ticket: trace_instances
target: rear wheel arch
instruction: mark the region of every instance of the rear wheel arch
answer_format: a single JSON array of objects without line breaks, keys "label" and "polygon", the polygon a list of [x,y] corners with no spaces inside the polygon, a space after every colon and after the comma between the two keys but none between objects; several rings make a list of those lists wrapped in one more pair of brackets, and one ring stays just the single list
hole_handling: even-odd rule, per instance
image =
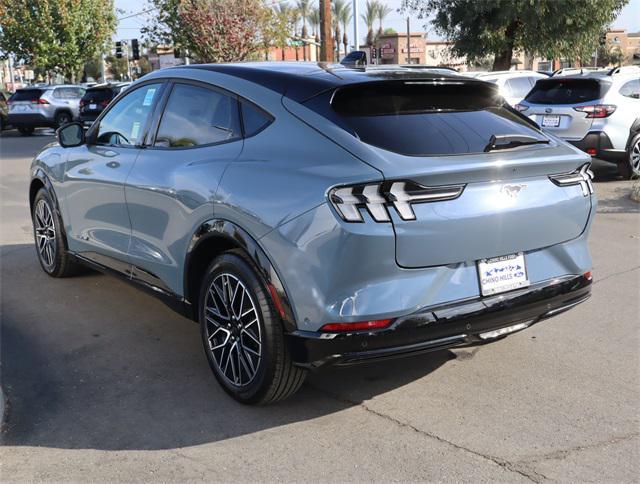
[{"label": "rear wheel arch", "polygon": [[70,109],[65,108],[61,108],[56,110],[54,117],[55,122],[57,123],[58,121],[58,117],[62,114],[66,114],[69,116],[70,122],[73,122],[73,114]]},{"label": "rear wheel arch", "polygon": [[273,300],[274,305],[281,318],[286,332],[297,329],[291,303],[284,286],[273,265],[265,252],[254,238],[246,231],[237,225],[229,221],[220,219],[212,219],[202,224],[192,237],[187,250],[184,267],[184,298],[191,304],[193,317],[197,320],[200,291],[200,285],[210,263],[214,258],[226,252],[232,251],[240,255],[248,261],[266,285],[266,289]]}]

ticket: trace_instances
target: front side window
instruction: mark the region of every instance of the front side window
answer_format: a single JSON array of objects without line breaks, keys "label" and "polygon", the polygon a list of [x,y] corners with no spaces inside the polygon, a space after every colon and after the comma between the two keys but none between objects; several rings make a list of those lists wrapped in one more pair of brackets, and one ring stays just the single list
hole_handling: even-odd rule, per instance
[{"label": "front side window", "polygon": [[144,129],[156,99],[160,93],[161,84],[150,84],[137,89],[121,99],[110,109],[100,122],[96,139],[96,143],[117,146],[134,146],[138,144],[144,132]]},{"label": "front side window", "polygon": [[635,79],[626,83],[622,86],[620,90],[620,94],[626,97],[636,99],[640,99],[640,79]]},{"label": "front side window", "polygon": [[184,84],[176,84],[170,95],[159,126],[154,145],[159,147],[172,148],[180,148],[206,145],[233,140],[241,136],[238,104],[236,99],[224,93],[202,87]]}]

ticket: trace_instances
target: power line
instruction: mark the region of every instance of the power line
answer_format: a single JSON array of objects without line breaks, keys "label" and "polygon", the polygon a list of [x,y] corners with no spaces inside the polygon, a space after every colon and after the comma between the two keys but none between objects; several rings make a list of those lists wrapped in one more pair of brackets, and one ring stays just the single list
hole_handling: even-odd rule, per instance
[{"label": "power line", "polygon": [[122,17],[118,18],[117,21],[119,22],[123,20],[139,16],[153,11],[156,10],[156,7],[153,7],[146,10],[141,11],[134,14],[132,14]]}]

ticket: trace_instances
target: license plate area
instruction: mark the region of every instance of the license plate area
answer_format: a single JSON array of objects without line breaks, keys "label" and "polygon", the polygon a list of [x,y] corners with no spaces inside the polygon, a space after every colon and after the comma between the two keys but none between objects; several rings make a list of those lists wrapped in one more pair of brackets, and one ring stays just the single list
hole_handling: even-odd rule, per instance
[{"label": "license plate area", "polygon": [[91,110],[96,110],[97,108],[97,104],[93,103],[92,103],[88,105]]},{"label": "license plate area", "polygon": [[560,123],[560,116],[558,115],[544,115],[542,119],[542,127],[559,127]]},{"label": "license plate area", "polygon": [[497,294],[528,286],[530,284],[527,274],[524,254],[521,252],[514,254],[486,259],[478,260],[477,265],[478,275],[480,283],[481,295],[486,296]]}]

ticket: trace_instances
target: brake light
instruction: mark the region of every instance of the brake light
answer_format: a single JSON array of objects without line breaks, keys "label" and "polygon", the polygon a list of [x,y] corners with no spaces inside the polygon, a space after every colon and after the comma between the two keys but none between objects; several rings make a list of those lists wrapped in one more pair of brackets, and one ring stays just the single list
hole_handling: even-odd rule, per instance
[{"label": "brake light", "polygon": [[371,330],[380,329],[388,327],[393,320],[391,319],[385,319],[381,320],[375,320],[346,323],[331,323],[323,325],[319,330],[323,332],[345,332],[354,331]]},{"label": "brake light", "polygon": [[522,112],[523,112],[529,109],[529,107],[525,105],[521,104],[516,104],[513,106],[517,111]]},{"label": "brake light", "polygon": [[616,109],[616,105],[607,105],[600,104],[596,105],[591,105],[575,107],[574,108],[575,111],[587,113],[586,118],[605,118],[609,116],[614,113]]},{"label": "brake light", "polygon": [[450,200],[457,198],[462,194],[465,185],[448,185],[428,187],[420,185],[412,181],[389,181],[389,182],[334,188],[329,195],[329,199],[343,220],[350,222],[364,222],[360,208],[365,208],[376,222],[390,222],[391,219],[387,207],[393,207],[402,220],[416,220],[416,217],[411,204]]},{"label": "brake light", "polygon": [[36,104],[45,105],[50,103],[47,100],[40,98],[39,99],[30,101],[32,104]]},{"label": "brake light", "polygon": [[109,101],[107,100],[103,100],[105,101],[100,102],[100,105],[104,107],[107,107],[109,103]]}]

